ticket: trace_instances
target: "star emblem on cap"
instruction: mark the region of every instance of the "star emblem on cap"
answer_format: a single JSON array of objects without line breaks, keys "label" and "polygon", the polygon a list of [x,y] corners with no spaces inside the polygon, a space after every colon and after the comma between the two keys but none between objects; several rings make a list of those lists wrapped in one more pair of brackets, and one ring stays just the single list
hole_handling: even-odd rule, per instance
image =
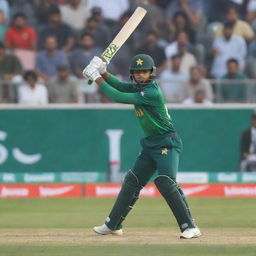
[{"label": "star emblem on cap", "polygon": [[139,58],[140,59],[136,60],[137,65],[142,65],[143,64],[143,60]]},{"label": "star emblem on cap", "polygon": [[163,148],[165,149],[162,149],[161,154],[164,155],[165,154],[166,156],[169,150],[167,148]]}]

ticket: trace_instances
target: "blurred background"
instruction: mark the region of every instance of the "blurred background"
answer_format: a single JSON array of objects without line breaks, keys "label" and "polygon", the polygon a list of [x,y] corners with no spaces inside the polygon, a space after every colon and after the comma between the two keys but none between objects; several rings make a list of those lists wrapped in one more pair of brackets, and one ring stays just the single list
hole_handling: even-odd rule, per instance
[{"label": "blurred background", "polygon": [[[145,18],[130,38],[122,47],[109,66],[109,71],[125,80],[129,80],[129,68],[131,57],[141,52],[150,54],[155,61],[158,72],[157,77],[165,95],[167,103],[179,103],[186,104],[199,103],[209,105],[216,103],[238,102],[243,103],[254,102],[256,97],[255,81],[256,77],[256,42],[255,38],[256,20],[256,0],[250,0],[114,0],[106,2],[101,0],[0,0],[0,103],[38,104],[57,103],[106,103],[110,102],[96,87],[87,87],[81,72],[94,55],[100,55],[134,11],[137,6],[141,6],[147,9],[148,13]],[[27,88],[36,87],[37,96],[33,95]]]}]

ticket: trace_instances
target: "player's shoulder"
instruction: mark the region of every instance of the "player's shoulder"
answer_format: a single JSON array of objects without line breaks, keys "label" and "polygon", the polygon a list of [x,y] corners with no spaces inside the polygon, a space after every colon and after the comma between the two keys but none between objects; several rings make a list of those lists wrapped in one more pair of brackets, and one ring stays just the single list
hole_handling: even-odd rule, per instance
[{"label": "player's shoulder", "polygon": [[152,83],[152,90],[158,93],[160,92],[160,86],[156,80],[155,79]]},{"label": "player's shoulder", "polygon": [[151,97],[157,97],[159,96],[161,92],[160,93],[160,88],[159,84],[155,81],[153,81],[153,82],[146,86],[146,87],[141,91],[145,94]]}]

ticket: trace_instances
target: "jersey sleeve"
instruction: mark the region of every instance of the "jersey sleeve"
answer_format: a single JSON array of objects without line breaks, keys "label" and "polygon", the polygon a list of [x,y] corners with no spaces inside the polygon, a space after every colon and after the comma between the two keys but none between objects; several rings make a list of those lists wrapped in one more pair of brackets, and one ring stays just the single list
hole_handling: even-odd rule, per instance
[{"label": "jersey sleeve", "polygon": [[100,86],[105,95],[107,96],[116,102],[129,104],[148,105],[154,105],[156,101],[156,96],[154,93],[147,91],[142,91],[130,93],[125,92],[121,92],[114,88],[110,86],[107,82],[104,82],[100,84]]},{"label": "jersey sleeve", "polygon": [[114,76],[110,74],[110,75],[106,82],[111,86],[117,90],[121,92],[134,92],[134,88],[131,83],[129,83],[121,81]]}]

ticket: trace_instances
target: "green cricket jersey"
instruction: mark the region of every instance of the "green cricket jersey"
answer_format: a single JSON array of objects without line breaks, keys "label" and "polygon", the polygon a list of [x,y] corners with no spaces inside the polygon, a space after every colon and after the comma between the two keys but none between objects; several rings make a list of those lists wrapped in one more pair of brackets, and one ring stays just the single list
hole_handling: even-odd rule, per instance
[{"label": "green cricket jersey", "polygon": [[135,108],[135,112],[146,137],[151,136],[155,136],[163,134],[169,132],[175,132],[171,118],[165,105],[163,96],[159,86],[155,80],[142,89],[137,89],[133,83],[128,83],[120,81],[111,74],[109,78],[106,82],[101,83],[101,88],[104,93],[110,98],[117,102],[129,104],[134,104]]}]

